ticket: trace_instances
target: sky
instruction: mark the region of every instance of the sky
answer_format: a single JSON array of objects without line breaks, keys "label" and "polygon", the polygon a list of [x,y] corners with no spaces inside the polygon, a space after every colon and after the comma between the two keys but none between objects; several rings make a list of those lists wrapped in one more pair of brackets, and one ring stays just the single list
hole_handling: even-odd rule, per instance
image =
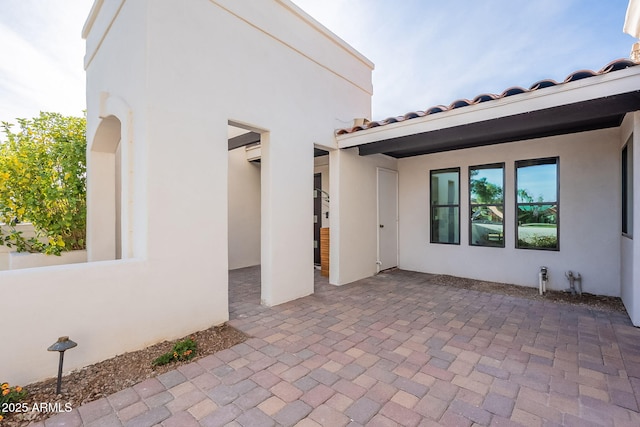
[{"label": "sky", "polygon": [[[499,93],[511,86],[528,87],[538,80],[550,78],[560,81],[572,72],[583,69],[598,70],[614,59],[626,58],[635,39],[621,32],[628,0],[292,0],[300,7],[375,63],[372,119],[378,120],[428,108],[440,104],[447,105],[460,98],[471,99],[482,93]],[[85,108],[84,43],[80,34],[94,0],[0,0],[0,121],[34,117],[43,110],[81,117]]]},{"label": "sky", "polygon": [[81,36],[81,31],[92,4],[92,0],[0,0],[0,121],[13,122],[15,118],[27,118],[36,117],[40,111],[58,112],[66,115],[81,116],[86,107],[85,94],[85,77],[83,64],[84,42]]}]

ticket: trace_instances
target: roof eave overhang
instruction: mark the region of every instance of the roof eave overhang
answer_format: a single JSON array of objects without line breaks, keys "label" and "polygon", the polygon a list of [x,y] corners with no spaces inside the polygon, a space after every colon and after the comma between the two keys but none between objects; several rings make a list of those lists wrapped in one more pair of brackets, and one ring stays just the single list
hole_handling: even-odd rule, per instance
[{"label": "roof eave overhang", "polygon": [[627,112],[640,110],[640,66],[625,69],[560,85],[448,111],[343,135],[337,136],[338,146],[342,148],[358,147],[361,155],[381,153],[398,158],[451,150],[592,130],[618,126]]}]

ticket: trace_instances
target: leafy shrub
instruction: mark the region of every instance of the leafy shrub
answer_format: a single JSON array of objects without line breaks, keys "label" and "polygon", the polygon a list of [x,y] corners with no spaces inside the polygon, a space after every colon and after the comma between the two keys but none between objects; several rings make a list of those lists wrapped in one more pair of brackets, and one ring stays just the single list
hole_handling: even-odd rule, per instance
[{"label": "leafy shrub", "polygon": [[[0,222],[5,224],[0,230],[0,244],[15,248],[20,252],[39,252],[58,255],[64,250],[85,249],[86,221],[86,119],[44,112],[32,120],[18,119],[19,129],[13,132],[11,123],[3,122],[1,126],[7,140],[0,142]],[[24,222],[31,222],[36,232],[36,237],[26,238],[14,226]]]},{"label": "leafy shrub", "polygon": [[165,353],[153,360],[152,365],[155,366],[161,366],[172,362],[189,360],[196,355],[197,345],[193,339],[190,338],[179,341],[175,344],[170,352]]},{"label": "leafy shrub", "polygon": [[5,413],[7,412],[3,412],[3,408],[7,408],[7,404],[17,403],[25,397],[27,393],[22,387],[18,386],[11,387],[7,382],[0,384],[0,422],[3,418]]},{"label": "leafy shrub", "polygon": [[521,248],[542,248],[553,249],[557,248],[557,236],[533,236],[526,240],[522,239],[518,239],[518,246]]}]

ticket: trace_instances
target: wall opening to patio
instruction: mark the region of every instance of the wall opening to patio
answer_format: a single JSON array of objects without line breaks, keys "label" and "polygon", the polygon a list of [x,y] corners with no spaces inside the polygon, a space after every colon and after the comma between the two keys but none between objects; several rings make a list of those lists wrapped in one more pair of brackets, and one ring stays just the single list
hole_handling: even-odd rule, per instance
[{"label": "wall opening to patio", "polygon": [[[228,154],[228,246],[229,270],[260,265],[261,243],[261,178],[260,155],[255,153],[259,148],[259,135],[245,128],[229,125],[228,130],[229,149]],[[246,145],[236,146],[241,143]]]},{"label": "wall opening to patio", "polygon": [[123,184],[122,175],[122,157],[121,140],[122,128],[121,121],[116,117],[112,115],[102,119],[97,129],[89,154],[88,164],[92,167],[92,177],[96,178],[91,182],[87,192],[88,201],[92,208],[87,219],[88,237],[88,257],[90,261],[122,259],[123,255],[122,242],[122,188]]}]

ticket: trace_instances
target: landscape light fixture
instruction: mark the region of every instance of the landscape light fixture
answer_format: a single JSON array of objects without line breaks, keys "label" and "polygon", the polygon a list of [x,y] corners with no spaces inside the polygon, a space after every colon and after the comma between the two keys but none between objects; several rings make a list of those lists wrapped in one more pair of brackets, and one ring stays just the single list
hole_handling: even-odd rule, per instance
[{"label": "landscape light fixture", "polygon": [[58,338],[57,342],[51,345],[47,350],[50,351],[58,351],[60,355],[59,358],[59,363],[57,383],[56,394],[61,394],[61,383],[63,366],[64,352],[69,349],[76,347],[78,345],[74,341],[70,340],[68,336],[64,336]]}]

